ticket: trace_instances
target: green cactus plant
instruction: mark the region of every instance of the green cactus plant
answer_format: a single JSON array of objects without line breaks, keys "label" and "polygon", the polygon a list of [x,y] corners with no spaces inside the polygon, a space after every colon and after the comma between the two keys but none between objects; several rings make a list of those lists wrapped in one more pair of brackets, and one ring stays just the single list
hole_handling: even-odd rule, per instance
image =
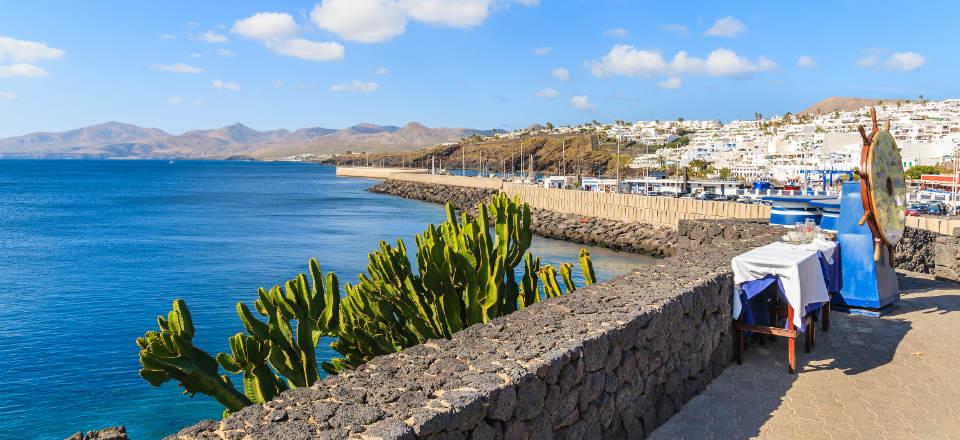
[{"label": "green cactus plant", "polygon": [[216,360],[204,351],[195,347],[192,342],[195,331],[189,311],[185,302],[176,298],[166,320],[161,315],[157,319],[160,332],[148,331],[144,337],[137,338],[136,342],[140,348],[139,357],[142,368],[138,374],[153,386],[158,386],[170,380],[176,380],[192,398],[197,392],[213,397],[225,407],[225,413],[237,411],[250,404],[250,400],[236,390],[228,377],[219,375]]},{"label": "green cactus plant", "polygon": [[[555,268],[540,265],[540,259],[527,252],[532,240],[530,207],[502,194],[493,198],[488,205],[479,204],[476,218],[462,213],[458,219],[452,205],[448,204],[446,221],[438,226],[430,225],[417,237],[416,273],[412,266],[403,241],[399,239],[395,247],[381,242],[378,250],[370,254],[367,272],[360,275],[358,284],[345,286],[346,296],[341,304],[338,338],[330,347],[345,356],[322,364],[325,370],[332,373],[355,367],[378,355],[387,354],[435,338],[447,338],[466,327],[505,315],[541,301],[543,296],[556,297],[563,293],[557,283]],[[589,254],[581,252],[580,259],[588,285],[595,281]],[[566,263],[560,266],[567,293],[575,289],[571,273],[572,264]],[[519,283],[515,271],[520,262],[524,263]],[[540,280],[544,282],[543,295],[540,291]]]},{"label": "green cactus plant", "polygon": [[596,278],[591,259],[589,251],[585,249],[581,249],[579,256],[579,260],[584,277],[585,283],[588,286],[596,283]]},{"label": "green cactus plant", "polygon": [[324,276],[316,259],[310,259],[309,266],[312,282],[308,282],[304,273],[286,282],[283,289],[276,285],[269,291],[260,288],[255,306],[257,312],[268,319],[267,324],[258,320],[244,303],[237,303],[237,313],[246,330],[260,345],[268,348],[268,359],[271,366],[285,378],[289,387],[308,387],[320,379],[316,358],[316,347],[321,336],[336,336],[340,302],[339,285],[336,275],[331,272]]},{"label": "green cactus plant", "polygon": [[285,382],[274,373],[267,364],[271,347],[264,339],[238,333],[229,339],[232,355],[218,353],[215,360],[229,373],[237,374],[242,373],[244,394],[251,403],[264,403],[271,400],[277,395],[288,388]]},{"label": "green cactus plant", "polygon": [[[323,274],[316,259],[309,260],[310,281],[304,273],[271,290],[260,289],[253,308],[266,322],[261,321],[243,301],[235,306],[247,334],[239,333],[230,338],[231,354],[219,353],[215,359],[191,344],[194,330],[185,302],[176,300],[168,318],[158,317],[161,332],[148,332],[136,341],[140,347],[141,376],[156,387],[171,378],[180,382],[188,394],[209,394],[225,406],[225,415],[249,404],[267,402],[288,388],[312,386],[320,377],[315,351],[321,337],[335,337],[330,346],[342,355],[318,366],[330,374],[354,368],[377,356],[392,353],[431,339],[446,338],[471,325],[486,322],[564,293],[557,281],[557,269],[539,264],[541,259],[528,252],[532,239],[530,206],[500,194],[487,205],[479,204],[476,218],[462,213],[458,219],[452,204],[446,204],[446,221],[438,226],[430,225],[416,237],[416,272],[402,239],[394,247],[381,241],[377,250],[369,254],[366,273],[360,274],[356,284],[346,283],[342,299],[336,274]],[[588,286],[596,281],[589,253],[583,249],[578,257]],[[575,289],[570,262],[558,267],[567,294]],[[218,363],[227,373],[243,375],[243,394],[235,389],[228,376],[218,376]],[[522,272],[518,283],[516,270],[522,261]]]}]

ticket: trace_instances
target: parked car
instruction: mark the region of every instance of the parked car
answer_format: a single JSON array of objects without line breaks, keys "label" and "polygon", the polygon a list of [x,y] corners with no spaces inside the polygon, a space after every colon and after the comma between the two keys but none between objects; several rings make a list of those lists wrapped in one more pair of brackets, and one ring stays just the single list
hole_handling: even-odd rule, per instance
[{"label": "parked car", "polygon": [[939,202],[929,202],[926,206],[926,214],[931,215],[941,215],[945,213],[944,205]]},{"label": "parked car", "polygon": [[904,214],[907,216],[919,216],[927,211],[925,205],[914,204],[905,209]]}]

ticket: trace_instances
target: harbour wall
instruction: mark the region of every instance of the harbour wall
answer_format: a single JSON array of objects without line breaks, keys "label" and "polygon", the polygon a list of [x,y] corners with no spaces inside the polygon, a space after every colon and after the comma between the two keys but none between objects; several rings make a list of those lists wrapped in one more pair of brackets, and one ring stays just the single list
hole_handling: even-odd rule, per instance
[{"label": "harbour wall", "polygon": [[768,219],[770,210],[769,206],[751,205],[729,202],[704,201],[663,197],[653,197],[630,194],[605,193],[543,188],[537,186],[505,182],[500,179],[492,178],[420,174],[412,172],[391,173],[389,168],[353,168],[337,167],[337,176],[364,177],[439,185],[479,188],[501,191],[513,197],[518,197],[533,208],[580,216],[629,222],[639,222],[676,228],[680,220],[707,219]]},{"label": "harbour wall", "polygon": [[734,255],[775,240],[781,232],[778,228],[746,222],[682,221],[678,227],[679,238],[685,243],[681,253],[607,282],[599,283],[457,333],[451,340],[436,340],[389,355],[378,357],[357,369],[324,379],[313,387],[287,391],[268,404],[251,406],[225,419],[205,421],[184,429],[170,439],[271,438],[387,439],[440,438],[501,439],[644,438],[698,393],[733,360],[731,304],[732,277],[729,262]]},{"label": "harbour wall", "polygon": [[[615,250],[659,256],[672,255],[675,251],[676,229],[662,225],[597,217],[593,217],[555,211],[531,206],[531,227],[534,233],[540,236],[589,245],[595,245]],[[474,213],[478,203],[486,201],[499,191],[494,189],[450,185],[395,179],[391,178],[369,188],[372,192],[388,194],[401,197],[443,204],[449,202],[459,209]]]}]

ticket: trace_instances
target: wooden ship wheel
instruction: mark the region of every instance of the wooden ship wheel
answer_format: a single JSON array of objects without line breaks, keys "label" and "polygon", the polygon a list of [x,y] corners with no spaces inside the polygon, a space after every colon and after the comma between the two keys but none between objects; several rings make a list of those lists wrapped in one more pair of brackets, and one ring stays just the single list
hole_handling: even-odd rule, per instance
[{"label": "wooden ship wheel", "polygon": [[889,262],[893,266],[893,248],[902,238],[905,227],[906,189],[902,160],[896,142],[889,131],[890,125],[889,120],[882,129],[878,128],[876,110],[871,107],[872,130],[868,136],[863,126],[858,127],[863,141],[859,168],[856,173],[860,178],[861,196],[864,214],[859,223],[868,225],[874,237],[875,246],[874,261],[880,261],[881,246],[888,248]]}]

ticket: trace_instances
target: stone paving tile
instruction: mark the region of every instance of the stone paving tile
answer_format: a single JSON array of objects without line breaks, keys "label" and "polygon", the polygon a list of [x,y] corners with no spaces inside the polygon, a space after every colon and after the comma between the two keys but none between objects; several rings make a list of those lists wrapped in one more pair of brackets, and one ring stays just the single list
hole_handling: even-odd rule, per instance
[{"label": "stone paving tile", "polygon": [[812,353],[803,353],[802,340],[798,340],[798,375],[786,373],[786,343],[781,339],[761,345],[752,343],[744,354],[744,366],[733,365],[649,437],[653,439],[865,439],[960,439],[960,285],[923,278],[900,276],[901,302],[892,313],[880,319],[834,313],[830,332],[818,332],[818,345]]}]

